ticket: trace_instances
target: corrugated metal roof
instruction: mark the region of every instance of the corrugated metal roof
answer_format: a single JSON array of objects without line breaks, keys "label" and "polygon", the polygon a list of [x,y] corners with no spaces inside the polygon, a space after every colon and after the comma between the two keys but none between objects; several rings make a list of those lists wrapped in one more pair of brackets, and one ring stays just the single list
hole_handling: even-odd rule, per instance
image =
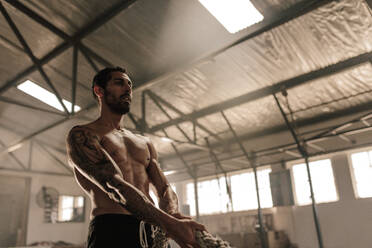
[{"label": "corrugated metal roof", "polygon": [[[365,1],[317,1],[277,0],[251,1],[265,16],[264,22],[235,34],[230,34],[196,1],[163,0],[159,1],[138,1],[82,39],[82,44],[95,52],[103,59],[91,58],[100,69],[104,59],[112,64],[126,67],[136,86],[131,112],[140,124],[142,116],[142,93],[146,89],[146,121],[149,128],[145,132],[184,115],[189,116],[176,125],[171,123],[163,129],[173,140],[191,143],[176,146],[190,161],[208,156],[205,137],[221,156],[242,156],[237,144],[230,143],[235,137],[220,112],[222,109],[239,137],[246,137],[267,132],[283,131],[285,123],[273,96],[269,92],[276,92],[283,109],[288,115],[292,111],[296,122],[300,123],[306,120],[326,119],[326,114],[341,116],[341,111],[355,107],[362,111],[366,110],[371,101],[370,93],[372,89],[370,60],[372,28],[371,11]],[[68,35],[73,36],[121,1],[34,1],[22,3]],[[63,117],[0,102],[1,116],[0,125],[26,137],[60,121]],[[10,84],[12,79],[32,64],[5,20],[1,15],[0,20],[0,87]],[[9,4],[3,4],[37,58],[42,58],[63,42],[62,38],[34,21]],[[71,47],[42,66],[63,99],[72,100],[72,48]],[[85,108],[95,103],[90,89],[94,71],[83,53],[78,53],[77,105]],[[69,120],[38,135],[39,140],[56,143],[64,149],[64,134],[74,125],[96,117],[96,107],[76,119]],[[173,159],[175,152],[170,143],[165,142],[159,138],[165,135],[160,127],[151,138],[162,156],[169,159],[163,164],[176,168],[183,168],[182,162]],[[13,87],[1,93],[6,97],[31,105],[51,110],[48,106],[23,94]],[[287,18],[284,13],[296,15],[294,8],[302,14],[305,9],[322,2],[329,3],[276,27],[274,20]],[[287,89],[289,99],[284,99],[276,85],[293,79],[299,86]],[[266,146],[291,142],[289,131],[272,142],[257,143],[257,149],[262,149]],[[38,71],[34,70],[21,79],[31,79],[44,87],[49,88]],[[246,99],[224,110],[223,104],[245,95]],[[280,152],[269,157],[278,160],[291,158],[290,153]],[[132,129],[136,127],[127,116],[123,124]],[[244,142],[245,147],[249,150],[256,148],[254,143]],[[227,170],[233,170],[236,165],[224,162]],[[333,73],[335,63],[345,69]],[[213,105],[213,111],[202,112]],[[205,169],[205,174],[210,173],[212,167]],[[318,78],[318,74],[330,76]],[[6,141],[8,146],[15,143]],[[265,32],[258,31],[264,27]],[[197,126],[192,125],[197,120]]]}]

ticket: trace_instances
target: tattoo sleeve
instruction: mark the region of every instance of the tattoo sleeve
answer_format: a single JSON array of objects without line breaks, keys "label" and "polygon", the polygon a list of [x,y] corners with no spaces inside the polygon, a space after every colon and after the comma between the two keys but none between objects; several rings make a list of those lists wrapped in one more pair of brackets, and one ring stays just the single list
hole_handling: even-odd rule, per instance
[{"label": "tattoo sleeve", "polygon": [[144,220],[151,223],[163,226],[162,220],[166,219],[168,215],[156,208],[144,194],[122,178],[120,171],[115,163],[101,145],[100,145],[98,137],[88,129],[80,127],[75,127],[70,132],[67,139],[67,145],[69,161],[71,163],[86,177],[94,183],[112,199],[120,204],[140,219]]}]

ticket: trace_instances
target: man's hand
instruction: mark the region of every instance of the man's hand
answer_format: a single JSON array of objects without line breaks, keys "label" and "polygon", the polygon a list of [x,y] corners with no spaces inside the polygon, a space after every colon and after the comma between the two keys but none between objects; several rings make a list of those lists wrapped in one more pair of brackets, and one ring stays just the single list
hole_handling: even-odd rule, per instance
[{"label": "man's hand", "polygon": [[202,231],[206,231],[205,227],[201,224],[189,219],[176,219],[173,224],[168,226],[166,231],[170,238],[174,240],[179,244],[181,248],[200,248],[199,244],[197,243],[196,236],[195,234],[197,230]]},{"label": "man's hand", "polygon": [[171,214],[172,216],[178,219],[185,219],[192,220],[192,217],[181,214],[182,213],[176,212],[178,213]]}]

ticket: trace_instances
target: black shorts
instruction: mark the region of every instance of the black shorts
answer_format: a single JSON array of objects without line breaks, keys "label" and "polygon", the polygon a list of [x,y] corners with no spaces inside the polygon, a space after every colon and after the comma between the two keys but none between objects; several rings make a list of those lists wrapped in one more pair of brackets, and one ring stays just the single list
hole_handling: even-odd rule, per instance
[{"label": "black shorts", "polygon": [[[87,243],[87,248],[142,248],[140,238],[140,221],[135,217],[131,215],[119,214],[105,214],[94,217],[89,226],[89,231]],[[152,247],[152,236],[151,225],[145,224],[146,235],[142,234],[142,243],[147,240],[148,247]]]}]

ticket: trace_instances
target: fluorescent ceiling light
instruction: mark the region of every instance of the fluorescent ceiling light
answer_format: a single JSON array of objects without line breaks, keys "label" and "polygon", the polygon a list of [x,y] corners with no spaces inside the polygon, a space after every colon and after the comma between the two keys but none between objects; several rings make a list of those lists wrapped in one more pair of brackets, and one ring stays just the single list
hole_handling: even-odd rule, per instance
[{"label": "fluorescent ceiling light", "polygon": [[175,170],[171,170],[169,171],[165,171],[163,172],[165,176],[166,176],[176,173],[176,171]]},{"label": "fluorescent ceiling light", "polygon": [[166,137],[161,137],[161,140],[167,142],[173,142],[173,140]]},{"label": "fluorescent ceiling light", "polygon": [[[35,83],[29,80],[26,80],[26,81],[18,85],[17,88],[22,91],[29,95],[30,95],[47,104],[63,112],[64,112],[64,110],[57,98],[56,95],[45,89],[41,87]],[[71,110],[72,104],[72,103],[64,99],[62,99],[62,101],[68,110]],[[74,111],[77,112],[81,109],[78,105],[74,105]]]},{"label": "fluorescent ceiling light", "polygon": [[22,143],[21,143],[14,145],[8,148],[7,151],[8,152],[10,153],[13,152],[18,149],[22,147]]},{"label": "fluorescent ceiling light", "polygon": [[254,6],[249,0],[198,0],[230,33],[235,33],[245,28],[263,20],[263,16]]}]

